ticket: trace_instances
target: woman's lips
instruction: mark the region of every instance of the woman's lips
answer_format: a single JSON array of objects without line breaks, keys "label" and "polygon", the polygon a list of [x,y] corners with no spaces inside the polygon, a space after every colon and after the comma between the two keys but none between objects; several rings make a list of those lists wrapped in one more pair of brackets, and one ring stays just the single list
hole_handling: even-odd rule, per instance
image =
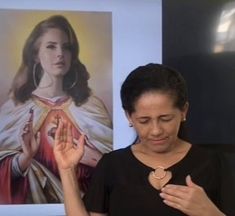
[{"label": "woman's lips", "polygon": [[66,64],[63,62],[58,62],[56,63],[55,64],[55,65],[60,66],[64,66]]},{"label": "woman's lips", "polygon": [[165,144],[165,143],[168,138],[162,138],[158,139],[151,139],[151,142],[156,145],[158,145]]}]

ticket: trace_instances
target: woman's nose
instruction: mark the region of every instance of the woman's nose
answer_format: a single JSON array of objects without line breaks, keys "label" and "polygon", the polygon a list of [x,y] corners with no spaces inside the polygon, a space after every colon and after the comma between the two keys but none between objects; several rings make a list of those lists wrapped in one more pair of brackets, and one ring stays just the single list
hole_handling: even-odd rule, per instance
[{"label": "woman's nose", "polygon": [[151,134],[157,136],[161,134],[162,134],[163,130],[162,126],[160,126],[162,125],[157,122],[156,122],[154,123],[153,124],[151,130]]},{"label": "woman's nose", "polygon": [[62,47],[58,47],[57,50],[57,56],[60,57],[64,55],[64,51]]}]

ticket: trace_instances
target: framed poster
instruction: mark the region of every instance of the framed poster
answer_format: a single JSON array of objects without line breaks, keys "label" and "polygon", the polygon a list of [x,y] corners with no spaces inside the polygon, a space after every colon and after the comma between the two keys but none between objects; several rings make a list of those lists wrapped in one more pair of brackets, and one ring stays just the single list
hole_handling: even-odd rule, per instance
[{"label": "framed poster", "polygon": [[[128,124],[121,109],[119,95],[119,91],[122,81],[129,72],[137,66],[151,62],[161,62],[161,1],[138,1],[132,2],[100,1],[90,4],[85,1],[70,1],[49,1],[41,1],[40,4],[35,2],[24,1],[24,6],[17,1],[5,2],[0,2],[0,13],[1,19],[0,24],[8,31],[1,35],[0,44],[3,55],[1,53],[1,71],[4,71],[1,80],[1,89],[0,102],[3,106],[9,99],[9,90],[21,63],[22,59],[22,52],[25,42],[37,23],[56,15],[64,16],[69,22],[75,31],[79,44],[79,58],[86,67],[90,75],[89,86],[94,94],[102,101],[106,108],[112,122],[115,132],[112,139],[112,144],[114,149],[129,145],[134,136],[133,132],[128,128]],[[7,208],[8,215],[33,212],[31,215],[64,215],[63,205],[56,201],[55,204],[43,204],[43,208],[40,208],[41,204],[17,205],[11,205],[11,208]],[[6,210],[5,205],[0,205],[0,212]],[[29,114],[30,109],[26,108],[24,114]],[[32,79],[32,84],[39,83],[35,78],[36,82]],[[122,136],[124,131],[127,136]],[[6,126],[2,122],[1,126]],[[34,110],[34,114],[38,111]],[[27,170],[23,174],[27,174]],[[55,207],[58,211],[54,211]]]}]

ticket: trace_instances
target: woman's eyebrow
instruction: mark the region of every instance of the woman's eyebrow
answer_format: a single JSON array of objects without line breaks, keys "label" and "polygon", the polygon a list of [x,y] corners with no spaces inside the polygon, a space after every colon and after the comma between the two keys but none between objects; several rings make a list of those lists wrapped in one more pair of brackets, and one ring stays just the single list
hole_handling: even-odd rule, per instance
[{"label": "woman's eyebrow", "polygon": [[53,44],[57,44],[57,42],[52,41],[48,41],[45,43]]}]

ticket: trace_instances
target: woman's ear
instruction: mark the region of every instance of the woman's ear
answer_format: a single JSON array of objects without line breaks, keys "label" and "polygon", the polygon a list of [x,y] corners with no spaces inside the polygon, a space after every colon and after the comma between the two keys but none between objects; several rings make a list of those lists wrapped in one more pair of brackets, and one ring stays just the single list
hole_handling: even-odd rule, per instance
[{"label": "woman's ear", "polygon": [[186,121],[186,117],[188,112],[189,106],[189,104],[190,103],[186,102],[182,111],[182,121]]},{"label": "woman's ear", "polygon": [[130,114],[126,111],[125,110],[125,114],[127,118],[129,123],[129,127],[133,127],[133,125]]}]

